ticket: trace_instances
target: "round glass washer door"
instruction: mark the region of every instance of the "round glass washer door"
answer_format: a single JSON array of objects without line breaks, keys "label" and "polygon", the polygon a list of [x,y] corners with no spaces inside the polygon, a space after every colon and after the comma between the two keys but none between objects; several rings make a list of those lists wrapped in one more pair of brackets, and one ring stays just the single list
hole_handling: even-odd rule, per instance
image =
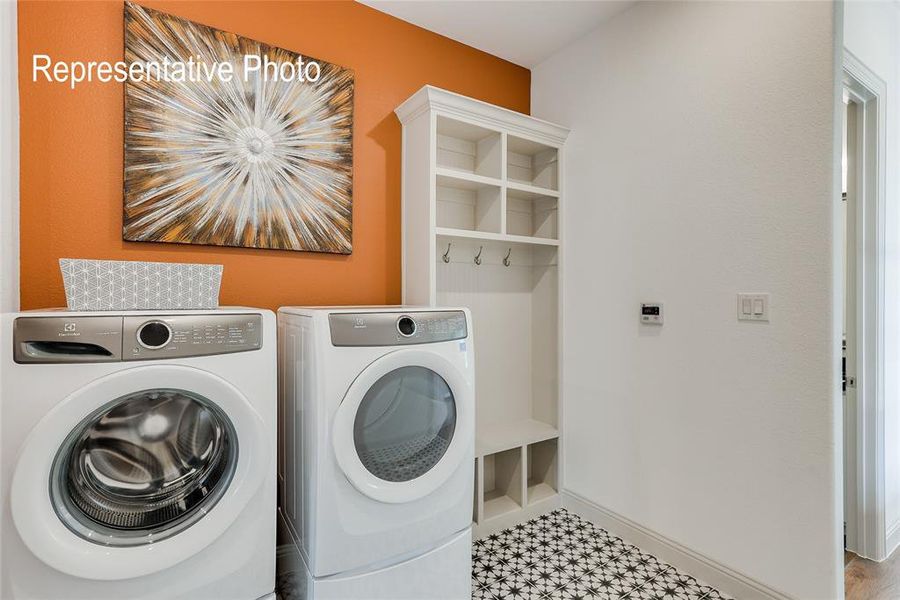
[{"label": "round glass washer door", "polygon": [[274,414],[264,421],[260,411],[274,408],[274,398],[257,398],[254,403],[235,386],[210,371],[179,365],[149,365],[122,369],[78,387],[55,404],[32,429],[22,444],[10,487],[10,508],[14,524],[28,551],[49,566],[80,579],[121,580],[161,572],[200,553],[236,523],[272,472]]},{"label": "round glass washer door", "polygon": [[157,542],[179,533],[194,524],[215,505],[229,485],[238,459],[238,439],[230,418],[210,399],[186,390],[157,388],[134,392],[114,400],[88,416],[75,428],[57,452],[51,473],[50,492],[53,506],[62,522],[77,535],[95,543],[116,546],[132,546]]},{"label": "round glass washer door", "polygon": [[338,463],[353,486],[362,493],[376,500],[389,503],[409,502],[426,496],[445,482],[468,456],[474,436],[474,407],[472,383],[451,362],[432,351],[409,349],[392,352],[373,362],[353,381],[336,413],[333,428],[333,445]]}]

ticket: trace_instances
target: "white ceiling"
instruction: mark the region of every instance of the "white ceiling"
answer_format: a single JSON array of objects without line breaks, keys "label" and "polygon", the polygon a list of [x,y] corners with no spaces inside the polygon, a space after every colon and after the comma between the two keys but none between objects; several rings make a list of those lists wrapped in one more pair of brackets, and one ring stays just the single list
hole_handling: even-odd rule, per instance
[{"label": "white ceiling", "polygon": [[609,18],[632,5],[633,1],[615,0],[358,0],[375,9],[528,68],[535,66],[569,43],[581,37]]}]

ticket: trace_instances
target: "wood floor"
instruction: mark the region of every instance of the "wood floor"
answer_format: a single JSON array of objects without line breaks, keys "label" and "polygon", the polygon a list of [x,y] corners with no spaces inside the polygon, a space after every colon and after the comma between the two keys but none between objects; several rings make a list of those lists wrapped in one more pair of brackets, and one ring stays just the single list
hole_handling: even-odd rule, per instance
[{"label": "wood floor", "polygon": [[900,598],[900,551],[896,551],[885,561],[878,563],[859,557],[854,554],[845,552],[845,600],[895,600]]}]

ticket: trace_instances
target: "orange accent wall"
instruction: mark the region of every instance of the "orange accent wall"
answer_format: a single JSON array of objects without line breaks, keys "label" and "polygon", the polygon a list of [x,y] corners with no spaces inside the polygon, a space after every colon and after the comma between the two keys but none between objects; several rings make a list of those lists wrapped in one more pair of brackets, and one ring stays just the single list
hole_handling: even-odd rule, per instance
[{"label": "orange accent wall", "polygon": [[523,112],[529,112],[530,71],[353,2],[146,1],[145,6],[351,68],[355,71],[353,254],[345,256],[280,251],[122,242],[123,120],[123,86],[115,83],[82,83],[72,92],[65,84],[31,81],[32,54],[48,54],[55,60],[121,60],[123,56],[123,3],[119,1],[71,2],[20,1],[18,6],[20,117],[21,305],[25,309],[66,305],[57,261],[61,257],[220,263],[225,265],[220,302],[270,308],[294,304],[387,304],[400,302],[400,209],[401,127],[392,110],[426,83]]}]

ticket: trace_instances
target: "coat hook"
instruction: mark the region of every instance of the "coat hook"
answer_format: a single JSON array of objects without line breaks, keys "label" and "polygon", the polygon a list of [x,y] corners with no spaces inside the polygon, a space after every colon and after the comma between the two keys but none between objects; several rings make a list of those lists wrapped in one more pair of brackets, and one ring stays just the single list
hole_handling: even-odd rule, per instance
[{"label": "coat hook", "polygon": [[506,256],[504,257],[503,262],[504,266],[509,267],[511,263],[510,258],[511,252],[511,248],[509,248]]},{"label": "coat hook", "polygon": [[442,258],[444,263],[449,263],[450,261],[450,255],[451,243],[448,243],[447,251],[443,254]]},{"label": "coat hook", "polygon": [[483,248],[484,247],[480,245],[479,250],[474,259],[475,264],[477,265],[481,265],[482,261],[481,256]]}]

